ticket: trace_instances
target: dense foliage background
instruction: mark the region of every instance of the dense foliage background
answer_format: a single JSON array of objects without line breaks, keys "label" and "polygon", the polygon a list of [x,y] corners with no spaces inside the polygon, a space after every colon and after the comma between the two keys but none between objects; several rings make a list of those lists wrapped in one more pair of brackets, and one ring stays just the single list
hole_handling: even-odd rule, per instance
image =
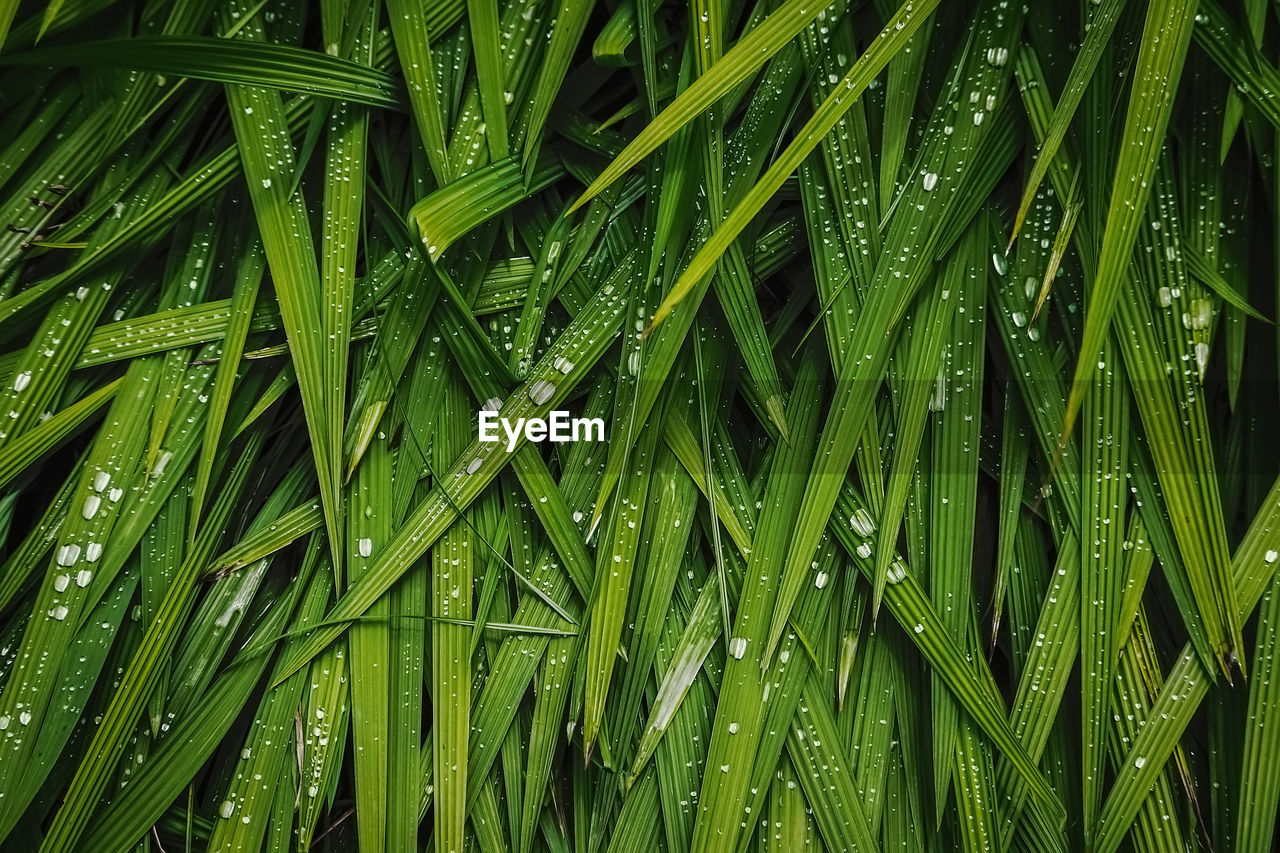
[{"label": "dense foliage background", "polygon": [[[0,0],[0,837],[6,850],[708,851],[1270,849],[1280,797],[1280,456],[1277,452],[1280,22],[1268,0],[907,0],[599,0]],[[512,420],[558,409],[607,421],[607,441],[506,446],[476,441],[481,408]]]}]

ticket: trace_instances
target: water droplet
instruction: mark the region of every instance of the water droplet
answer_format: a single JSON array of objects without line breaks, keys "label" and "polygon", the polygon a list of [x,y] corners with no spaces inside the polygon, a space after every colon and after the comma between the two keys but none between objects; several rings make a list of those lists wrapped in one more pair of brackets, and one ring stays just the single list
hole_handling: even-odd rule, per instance
[{"label": "water droplet", "polygon": [[149,474],[150,478],[155,479],[161,477],[173,455],[171,451],[166,450],[160,454]]},{"label": "water droplet", "polygon": [[858,508],[853,514],[850,519],[850,524],[854,531],[863,537],[869,537],[875,532],[875,524],[874,520],[868,511],[862,508]]},{"label": "water droplet", "polygon": [[542,378],[532,383],[529,387],[527,392],[529,399],[537,405],[544,405],[554,397],[556,392],[556,386]]}]

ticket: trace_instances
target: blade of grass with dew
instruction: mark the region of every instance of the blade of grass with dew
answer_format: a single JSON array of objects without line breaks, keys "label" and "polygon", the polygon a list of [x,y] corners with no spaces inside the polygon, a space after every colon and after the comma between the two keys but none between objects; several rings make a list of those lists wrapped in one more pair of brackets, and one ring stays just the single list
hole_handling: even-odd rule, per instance
[{"label": "blade of grass with dew", "polygon": [[[433,758],[436,783],[436,849],[442,853],[459,853],[463,849],[468,780],[468,742],[470,722],[471,645],[469,628],[433,621],[430,632],[432,717],[434,721]],[[452,619],[470,619],[472,611],[472,584],[474,549],[466,513],[437,542],[431,553],[431,616]],[[445,391],[438,417],[433,445],[434,470],[443,471],[462,457],[468,447],[469,409],[464,389],[456,377],[446,376]]]},{"label": "blade of grass with dew", "polygon": [[612,13],[607,21],[601,28],[592,46],[592,58],[599,64],[625,66],[634,64],[625,54],[637,38],[639,27],[635,0],[624,0]]},{"label": "blade of grass with dew", "polygon": [[[1123,839],[1124,829],[1132,819],[1212,683],[1210,672],[1188,644],[1182,650],[1160,689],[1147,724],[1131,744],[1104,805],[1099,826],[1098,849],[1111,853]],[[1275,574],[1275,555],[1280,547],[1280,482],[1265,499],[1233,557],[1233,569],[1242,620],[1251,613]]]},{"label": "blade of grass with dew", "polygon": [[[700,435],[703,454],[703,472],[714,472],[712,452],[711,420],[714,416],[711,410],[715,404],[708,396],[707,384],[702,377],[706,376],[704,353],[708,348],[702,325],[695,323],[693,331],[693,364],[698,400]],[[708,503],[713,551],[713,560],[720,597],[721,630],[726,637],[730,634],[731,614],[728,597],[728,586],[725,574],[723,547],[720,530],[721,526],[715,500],[711,499]],[[712,495],[711,488],[707,488],[707,494]]]},{"label": "blade of grass with dew", "polygon": [[809,4],[803,0],[788,0],[732,48],[705,74],[683,92],[639,134],[627,146],[592,183],[575,202],[575,207],[584,204],[626,173],[681,128],[748,77],[762,64],[779,51],[822,12],[824,7]]},{"label": "blade of grass with dew", "polygon": [[558,8],[550,19],[550,32],[547,36],[546,46],[533,90],[518,117],[514,131],[515,138],[522,143],[521,167],[527,171],[536,160],[541,149],[544,126],[551,111],[553,102],[561,90],[570,63],[581,39],[595,4],[593,0],[559,0]]},{"label": "blade of grass with dew", "polygon": [[[958,116],[948,105],[942,105],[930,121],[935,134],[928,137],[918,157],[921,181],[913,181],[903,195],[896,213],[891,214],[883,251],[850,344],[850,350],[867,356],[849,361],[838,376],[835,396],[822,433],[822,442],[811,472],[783,573],[781,593],[772,620],[770,654],[803,580],[804,568],[829,518],[867,417],[869,399],[882,379],[903,310],[925,279],[924,258],[930,255],[939,235],[938,221],[953,201],[955,187],[973,161],[986,113],[1007,90],[1008,68],[987,63],[985,50],[1010,46],[1020,16],[985,7],[978,15],[972,41],[961,53],[953,73],[970,79],[979,97],[962,100]],[[861,69],[878,68],[881,58],[877,51],[910,31],[926,8],[912,6],[901,28],[882,38],[855,65],[846,80],[853,82]],[[857,88],[838,87],[809,124],[816,131],[841,114],[842,98]],[[715,235],[698,253],[705,256],[715,243]],[[954,129],[949,136],[937,127],[943,124]],[[785,153],[769,173],[787,161]],[[767,176],[756,189],[770,187]],[[803,131],[797,142],[810,139]],[[889,280],[903,282],[890,288]]]},{"label": "blade of grass with dew", "polygon": [[881,209],[888,209],[901,186],[900,179],[911,123],[914,117],[926,62],[931,42],[931,26],[925,24],[915,33],[899,55],[889,62],[886,84],[884,118],[881,134],[880,161],[878,179],[879,205]]},{"label": "blade of grass with dew", "polygon": [[[57,393],[63,386],[77,357],[106,307],[111,291],[120,284],[122,273],[117,270],[92,283],[65,293],[46,314],[15,366],[11,383],[0,389],[0,403],[8,412],[8,421],[0,432],[0,449],[33,427],[44,411],[53,405]],[[147,198],[161,189],[160,180],[153,179],[129,201],[133,204],[145,205]],[[111,232],[104,228],[104,237]]]},{"label": "blade of grass with dew", "polygon": [[[687,422],[683,420],[679,412],[671,412],[667,419],[665,440],[692,478],[708,502],[714,501],[717,517],[740,552],[750,553],[750,528],[738,519],[738,514],[734,512],[733,498],[715,471],[709,483],[701,450]],[[714,440],[710,445],[713,450],[721,449],[723,444]]]},{"label": "blade of grass with dew", "polygon": [[323,512],[318,499],[312,499],[283,514],[269,526],[255,533],[249,532],[233,547],[209,562],[205,572],[207,576],[224,575],[255,562],[283,548],[305,536],[323,525]]},{"label": "blade of grass with dew", "polygon": [[500,39],[499,12],[496,0],[468,0],[467,7],[477,84],[485,122],[485,134],[491,161],[500,161],[508,155],[508,123]]},{"label": "blade of grass with dew", "polygon": [[[187,529],[188,489],[180,488],[169,497],[144,535],[140,544],[139,570],[140,574],[138,620],[144,625],[152,622],[170,582],[174,571],[183,561]],[[159,682],[148,703],[147,713],[133,748],[132,762],[136,764],[149,748],[149,740],[159,732],[164,716],[169,680],[172,674],[172,661],[166,663],[159,677]],[[130,767],[123,774],[127,780]]]},{"label": "blade of grass with dew", "polygon": [[650,711],[632,762],[627,784],[631,785],[652,756],[681,708],[687,695],[699,677],[706,657],[722,634],[719,599],[720,595],[719,582],[715,575],[709,574],[676,644],[669,649],[657,691],[650,705]]},{"label": "blade of grass with dew", "polygon": [[[313,663],[310,670],[310,688],[305,697],[302,709],[302,758],[300,764],[300,793],[297,822],[299,845],[305,848],[310,844],[323,808],[332,801],[339,778],[345,747],[345,737],[350,718],[349,700],[348,653],[346,642],[339,641],[322,653]],[[326,609],[332,596],[332,582],[324,585],[329,595],[320,605]]]},{"label": "blade of grass with dew", "polygon": [[636,558],[636,566],[643,571],[635,603],[626,667],[621,681],[611,727],[617,743],[616,753],[627,757],[632,751],[632,738],[636,723],[643,719],[642,706],[643,692],[650,682],[654,657],[664,626],[657,618],[670,609],[678,572],[686,556],[686,546],[693,529],[694,515],[697,505],[697,487],[670,450],[659,442],[655,458],[653,476]]},{"label": "blade of grass with dew", "polygon": [[[760,387],[770,419],[785,437],[787,429],[783,413],[782,392],[749,269],[740,245],[729,246],[713,280],[720,303],[746,365]],[[697,124],[701,139],[700,156],[707,203],[707,215],[713,228],[723,219],[725,207],[724,144],[724,113],[713,102]],[[721,57],[726,15],[719,0],[695,0],[689,8],[693,64],[696,77],[705,76]]]},{"label": "blade of grass with dew", "polygon": [[70,405],[54,414],[0,449],[0,486],[6,486],[30,465],[86,426],[104,405],[111,401],[121,385],[122,380],[116,379],[85,395]]},{"label": "blade of grass with dew", "polygon": [[1135,499],[1135,506],[1139,511],[1153,551],[1161,566],[1162,574],[1191,643],[1206,662],[1213,660],[1202,622],[1198,619],[1190,583],[1170,520],[1162,508],[1165,502],[1150,449],[1145,441],[1136,441],[1130,451],[1131,469],[1129,480]]},{"label": "blade of grass with dew", "polygon": [[[854,285],[852,292],[840,299],[827,319],[828,333],[839,326],[842,339],[849,337],[849,315],[840,315],[840,308],[861,303],[860,291],[872,279],[881,248],[880,228],[866,225],[881,222],[883,207],[876,202],[875,188],[877,181],[863,101],[854,102],[820,143],[832,208],[837,212],[834,221],[842,240],[845,262]],[[809,73],[810,102],[818,110],[842,82],[840,78],[849,55],[855,53],[850,16],[847,12],[840,15],[825,15],[802,33],[799,42]],[[824,301],[833,298],[829,291],[823,294]],[[845,353],[844,347],[837,347],[840,357]],[[928,32],[922,27],[916,35]]]},{"label": "blade of grass with dew", "polygon": [[72,641],[72,647],[65,658],[60,680],[65,686],[60,702],[51,708],[41,727],[32,757],[20,782],[21,787],[10,793],[16,803],[11,807],[21,809],[38,796],[59,754],[69,746],[82,711],[88,705],[89,693],[96,685],[120,628],[127,607],[138,585],[137,572],[130,572],[116,580],[112,588],[89,614]]},{"label": "blade of grass with dew", "polygon": [[[1108,746],[1117,762],[1123,757],[1125,745],[1133,740],[1150,714],[1150,705],[1146,695],[1145,680],[1141,668],[1137,625],[1135,625],[1133,644],[1122,650],[1115,666],[1116,678],[1113,688],[1115,706],[1126,708],[1126,713],[1115,715],[1109,724],[1110,734]],[[1179,825],[1172,817],[1170,807],[1173,799],[1168,777],[1163,774],[1136,817],[1129,835],[1135,849],[1175,850],[1185,848],[1185,842],[1181,843]]]},{"label": "blade of grass with dew", "polygon": [[477,226],[549,185],[563,175],[562,166],[554,156],[548,154],[539,157],[527,179],[513,156],[472,172],[435,191],[418,202],[409,213],[409,220],[413,223],[430,259],[436,262],[450,245]]},{"label": "blade of grass with dew", "polygon": [[[1041,776],[1033,760],[1023,748],[987,675],[983,676],[974,671],[976,664],[960,651],[907,565],[899,559],[891,565],[889,583],[886,587],[885,602],[893,618],[906,629],[907,635],[943,679],[951,692],[1035,794],[1038,804],[1056,825],[1065,821],[1065,812],[1057,797]],[[856,541],[851,528],[835,523],[831,528],[862,574],[869,577],[872,570],[870,560],[856,556]],[[866,512],[861,500],[849,487],[841,491],[836,512],[853,517],[859,510]]]},{"label": "blade of grass with dew", "polygon": [[768,682],[767,658],[763,656],[767,613],[771,612],[778,582],[774,569],[785,543],[786,526],[800,497],[800,473],[816,440],[817,408],[824,387],[811,357],[805,361],[790,399],[787,422],[792,425],[792,444],[775,455],[763,503],[762,516],[753,540],[742,597],[738,601],[732,637],[725,638],[729,654],[707,758],[708,773],[704,776],[691,850],[736,849],[740,831],[740,816],[748,794],[749,775],[745,768],[753,767],[765,723],[762,702]]},{"label": "blade of grass with dew", "polygon": [[943,352],[965,281],[975,273],[973,265],[985,268],[985,257],[976,247],[981,244],[976,236],[966,240],[945,264],[932,291],[923,294],[917,302],[919,314],[914,320],[906,346],[898,399],[893,461],[890,466],[885,498],[878,523],[864,524],[863,536],[875,535],[875,576],[872,611],[877,613],[889,565],[892,561],[920,445],[930,410],[939,410],[939,401],[945,406],[947,378],[943,364]]},{"label": "blade of grass with dew", "polygon": [[[1137,237],[1149,189],[1162,153],[1173,97],[1189,47],[1197,3],[1184,0],[1159,0],[1149,5],[1133,78],[1136,83],[1130,94],[1097,263],[1097,275],[1086,310],[1086,318],[1061,433],[1069,436],[1081,403],[1087,382],[1092,378],[1129,265],[1129,258]],[[1217,653],[1224,655],[1239,635],[1227,602],[1218,599],[1216,616],[1226,631],[1211,631]]]},{"label": "blade of grass with dew", "polygon": [[[558,637],[550,640],[537,677],[542,685],[536,695],[528,738],[527,759],[522,780],[510,784],[509,789],[518,792],[518,796],[509,796],[513,834],[518,830],[518,843],[512,847],[526,852],[534,845],[537,815],[543,811],[552,774],[552,765],[560,733],[560,723],[565,713],[573,671],[582,649],[583,638],[580,634],[573,637]],[[515,726],[508,733],[508,741],[520,738]],[[518,769],[512,765],[511,776],[517,776]]]},{"label": "blade of grass with dew", "polygon": [[[984,351],[988,268],[977,252],[962,252],[957,278],[945,280],[941,287],[956,283],[946,301],[955,301],[950,327],[946,329],[933,397],[928,402],[931,418],[931,471],[928,480],[928,575],[931,600],[956,644],[963,649],[971,646],[970,623],[973,608],[971,567],[973,560],[978,477],[977,449],[982,425],[981,386],[985,370]],[[966,735],[961,756],[961,729],[965,726],[958,708],[935,675],[931,730],[934,737],[935,800],[939,819],[952,780],[980,775],[974,771],[977,748],[973,734]],[[978,829],[985,814],[981,798],[967,798],[957,789],[957,804],[963,813],[972,805],[976,812],[962,815],[962,825]],[[890,549],[897,536],[887,543]]]},{"label": "blade of grass with dew", "polygon": [[787,739],[788,753],[796,767],[796,772],[820,833],[829,849],[873,851],[878,849],[862,809],[860,797],[842,751],[837,746],[841,740],[832,714],[825,697],[816,697],[810,692],[817,686],[811,676],[802,696]]},{"label": "blade of grass with dew", "polygon": [[445,121],[432,46],[433,38],[423,5],[399,0],[392,0],[387,5],[388,20],[394,39],[396,56],[403,72],[413,116],[424,146],[427,159],[436,182],[440,186],[448,185],[454,178],[454,172],[448,159]]},{"label": "blade of grass with dew", "polygon": [[[1225,161],[1239,126],[1244,110],[1240,92],[1230,88],[1226,94],[1226,99],[1221,116],[1219,140],[1215,151],[1219,164]],[[1242,4],[1245,14],[1246,29],[1256,51],[1260,52],[1264,36],[1266,20],[1266,4],[1260,0],[1246,0]]]},{"label": "blade of grass with dew", "polygon": [[[202,701],[175,725],[171,734],[135,773],[133,782],[99,812],[83,843],[95,850],[125,850],[130,848],[162,814],[166,805],[171,803],[199,767],[220,744],[240,714],[271,661],[268,651],[273,640],[283,633],[298,602],[306,578],[294,581],[257,626],[231,667],[213,685]],[[329,593],[322,572],[312,580],[311,590],[302,603],[298,627],[304,625],[307,617],[319,617],[324,600],[319,590]]]},{"label": "blade of grass with dew", "polygon": [[[344,430],[352,323],[357,319],[353,314],[355,277],[366,184],[369,111],[358,105],[337,102],[329,114],[326,141],[323,227],[320,237],[320,330],[328,344],[321,352],[320,376],[329,393],[325,424],[326,445],[332,452],[325,458],[329,467],[327,478],[329,483],[343,483],[349,470],[343,468]],[[352,59],[359,64],[372,65],[372,45],[377,22],[376,4],[370,4],[367,19],[349,21],[343,39],[352,39]],[[342,565],[334,566],[337,576],[342,577]],[[353,13],[360,7],[350,4]]]},{"label": "blade of grass with dew", "polygon": [[[704,673],[696,676],[689,689],[690,700],[677,708],[667,726],[666,734],[655,750],[655,764],[658,776],[660,801],[668,846],[677,849],[687,849],[692,835],[696,813],[696,803],[686,794],[699,786],[703,775],[705,753],[700,745],[710,737],[712,694],[708,676]],[[669,672],[667,656],[676,644],[681,618],[687,610],[683,607],[670,611],[662,642],[655,660],[655,678],[664,681]],[[687,585],[683,592],[692,592]]]},{"label": "blade of grass with dew", "polygon": [[1234,285],[1229,282],[1222,273],[1216,269],[1205,254],[1193,245],[1182,244],[1183,259],[1190,274],[1202,283],[1231,307],[1255,319],[1265,322],[1271,321],[1245,301]]},{"label": "blade of grass with dew", "polygon": [[557,216],[546,233],[531,276],[515,331],[508,361],[512,374],[521,379],[526,373],[533,359],[534,347],[552,297],[552,279],[557,276],[558,260],[566,244],[572,224],[571,218],[562,214]]},{"label": "blade of grass with dew", "polygon": [[[59,288],[76,282],[79,278],[98,268],[134,241],[144,241],[164,233],[183,213],[207,199],[225,186],[239,170],[241,152],[233,145],[201,161],[188,172],[170,189],[134,217],[129,218],[123,227],[96,249],[84,253],[72,267],[28,288],[13,298],[0,302],[0,325],[34,306],[46,303]],[[285,107],[291,134],[301,128],[301,102],[292,102]],[[101,127],[89,127],[90,132],[100,132]]]},{"label": "blade of grass with dew", "polygon": [[[616,432],[629,437],[633,435],[637,423],[644,420],[657,399],[658,392],[673,366],[697,312],[692,310],[678,314],[666,329],[660,328],[652,339],[632,339],[629,345],[635,349],[626,357],[627,373],[619,373],[619,398],[624,402],[615,416]],[[788,91],[788,87],[766,75],[766,81],[773,83],[771,87],[761,87],[748,109],[748,119],[729,140],[729,146],[740,155],[732,160],[741,167],[730,172],[728,189],[731,200],[753,180],[762,164],[770,141],[769,127],[781,131],[783,114],[777,96]],[[664,171],[655,230],[673,240],[685,230],[675,225],[675,219],[684,213],[674,200],[687,170],[673,168]],[[630,440],[618,442],[612,448],[601,491],[592,510],[591,529],[595,528],[624,466],[631,445]],[[690,302],[691,307],[702,299],[711,283],[709,276],[699,283],[697,298]],[[649,271],[656,271],[661,244],[656,236]],[[688,250],[672,244],[666,247],[669,256],[688,257]],[[785,78],[792,59],[785,54],[779,58],[780,72]],[[759,262],[766,256],[759,243],[751,256]],[[677,146],[687,143],[687,133],[677,137]],[[675,271],[664,269],[664,276],[669,278]],[[676,156],[673,150],[667,156]]]},{"label": "blade of grass with dew", "polygon": [[656,448],[662,416],[660,407],[655,409],[631,453],[629,473],[620,484],[615,505],[602,533],[598,550],[593,598],[588,618],[585,652],[588,676],[585,685],[582,735],[585,753],[589,756],[599,731],[626,613],[626,604],[631,585],[656,458]]},{"label": "blade of grass with dew", "polygon": [[[478,783],[489,770],[489,764],[496,756],[496,746],[510,725],[516,710],[516,700],[526,689],[549,642],[538,637],[510,637],[503,642],[491,665],[491,675],[473,706],[469,760],[470,798],[474,798]],[[583,454],[570,462],[558,487],[571,507],[585,507],[588,496],[598,484],[598,458],[593,454]],[[568,596],[571,584],[567,574],[545,547],[535,560],[531,580],[547,599],[562,599]],[[580,618],[580,606],[573,601],[558,613],[537,596],[522,598],[515,618],[548,626],[573,627],[571,620]],[[606,404],[602,396],[593,403],[599,410]],[[590,403],[586,413],[594,414]]]},{"label": "blade of grass with dew", "polygon": [[350,478],[378,431],[397,385],[439,299],[442,279],[416,249],[411,249],[402,281],[388,300],[389,304],[378,322],[378,332],[367,354],[368,364],[357,383],[345,429],[343,479]]},{"label": "blade of grass with dew", "polygon": [[[1275,84],[1280,78],[1276,68],[1252,45],[1252,36],[1242,32],[1222,7],[1212,0],[1202,0],[1197,7],[1199,15],[1194,33],[1197,45],[1220,67],[1234,85],[1234,90],[1273,125],[1280,126],[1280,107],[1270,93],[1275,91]],[[1227,138],[1223,137],[1224,155]]]},{"label": "blade of grass with dew", "polygon": [[[21,132],[10,140],[0,155],[0,190],[16,174],[27,159],[42,148],[42,144],[55,130],[78,102],[80,93],[73,89],[66,89],[51,95],[35,115],[28,116]],[[3,35],[0,35],[0,47],[3,43]],[[0,23],[0,31],[5,28]],[[0,12],[0,21],[4,13]]]},{"label": "blade of grass with dew", "polygon": [[222,83],[259,86],[387,108],[402,105],[391,77],[382,71],[327,54],[286,45],[246,42],[238,39],[167,35],[145,36],[41,48],[32,52],[5,55],[0,64],[103,66],[176,75]]},{"label": "blade of grass with dew", "polygon": [[[85,588],[94,580],[94,564],[101,557],[102,543],[115,519],[116,501],[104,500],[93,486],[113,478],[125,483],[132,475],[145,433],[139,424],[148,416],[153,389],[140,369],[129,376],[111,406],[84,468],[78,473],[66,520],[57,532],[57,548],[36,597],[32,613],[45,615],[29,622],[20,647],[27,650],[27,658],[19,657],[0,696],[0,715],[33,723],[38,731],[54,687],[53,676],[60,669],[62,657],[71,640],[88,596]],[[18,764],[24,764],[34,745],[34,738],[15,738],[16,732],[8,729],[1,745],[13,760],[0,764],[0,790],[14,790],[21,782],[14,770]],[[40,679],[26,673],[31,648],[49,650],[41,658],[52,675]],[[19,815],[0,809],[0,829],[9,830]],[[85,500],[94,511],[84,518]],[[75,577],[87,580],[82,584],[72,583]]]},{"label": "blade of grass with dew", "polygon": [[[31,203],[30,198],[43,198],[51,183],[61,186],[73,186],[84,179],[97,165],[96,153],[89,143],[100,135],[110,115],[109,106],[105,104],[86,114],[71,113],[68,130],[26,180],[16,185],[0,207],[0,215],[8,227],[0,236],[0,273],[8,273],[20,259],[29,244],[31,229],[37,229],[47,221],[48,208]],[[74,124],[72,119],[79,119],[80,124]]]},{"label": "blade of grass with dew", "polygon": [[[276,92],[228,84],[227,97],[231,121],[238,140],[248,188],[289,343],[304,405],[331,550],[338,564],[341,551],[341,483],[329,476],[334,467],[330,460],[342,450],[330,444],[327,428],[328,410],[333,402],[325,389],[323,372],[324,356],[320,300],[321,285],[315,249],[302,196],[290,192],[289,183],[296,166],[292,142],[273,130],[288,125],[282,100]],[[253,21],[242,30],[239,37],[255,42],[265,39],[260,22]],[[240,9],[238,0],[230,8]]]},{"label": "blade of grass with dew", "polygon": [[258,247],[256,238],[251,238],[255,246],[241,255],[243,259],[235,271],[235,286],[214,379],[203,445],[192,490],[190,536],[193,542],[203,511],[204,501],[223,430],[226,411],[230,401],[245,342],[252,322],[254,309],[265,266],[265,258]]},{"label": "blade of grass with dew", "polygon": [[999,465],[1000,483],[997,538],[994,573],[992,584],[990,628],[987,638],[987,648],[995,647],[1005,609],[1010,576],[1017,560],[1017,541],[1026,489],[1028,460],[1030,456],[1029,438],[1025,424],[1025,416],[1013,388],[1009,387],[1005,392]]},{"label": "blade of grass with dew", "polygon": [[1082,519],[1085,525],[1081,555],[1080,629],[1082,678],[1081,705],[1081,788],[1083,797],[1084,839],[1090,844],[1102,802],[1106,737],[1119,643],[1118,613],[1123,593],[1123,539],[1111,533],[1123,527],[1126,510],[1124,476],[1127,469],[1128,400],[1124,390],[1128,383],[1113,340],[1108,342],[1099,355],[1108,365],[1100,369],[1096,382],[1092,384],[1084,402],[1081,444],[1084,458]]},{"label": "blade of grass with dew", "polygon": [[869,630],[859,643],[857,658],[858,671],[851,703],[846,707],[852,714],[847,742],[850,746],[850,771],[857,787],[870,832],[877,835],[886,809],[893,806],[886,801],[886,776],[892,738],[896,699],[893,687],[892,651],[884,631]]},{"label": "blade of grass with dew", "polygon": [[[768,788],[775,777],[778,760],[787,751],[786,740],[803,704],[806,687],[816,671],[811,662],[834,595],[834,588],[825,583],[820,586],[815,582],[806,591],[797,610],[793,631],[786,633],[780,653],[764,676],[768,706],[764,713],[764,724],[749,782],[749,795],[744,810],[749,807],[752,813],[760,813],[763,809]],[[830,577],[840,575],[847,569],[834,542],[825,537],[816,560],[818,573]],[[841,811],[830,805],[831,799],[840,799],[835,795],[828,799],[820,792],[815,792],[816,810]],[[835,814],[826,822],[834,835],[839,833],[833,822],[845,821],[844,815]],[[744,834],[739,839],[737,850],[742,853],[750,839]],[[745,580],[745,566],[729,577]],[[857,825],[843,827],[861,835]]]},{"label": "blade of grass with dew", "polygon": [[819,842],[811,811],[800,786],[801,781],[790,760],[784,757],[779,766],[777,783],[770,785],[767,816],[768,826],[773,831],[762,833],[762,849],[768,853],[781,853],[801,849],[809,849]]},{"label": "blade of grass with dew", "polygon": [[[593,576],[592,561],[584,545],[578,524],[545,464],[529,446],[517,450],[512,459],[512,467],[557,555],[580,597],[585,600],[589,593]],[[497,380],[486,366],[494,357],[486,345],[478,341],[465,341],[463,335],[448,335],[449,347],[459,359],[465,377],[475,398],[485,399],[482,410],[501,411],[505,383]],[[575,366],[565,358],[552,364],[561,373]],[[452,299],[445,305],[469,319],[473,319]],[[601,414],[594,405],[589,405],[595,414]]]},{"label": "blade of grass with dew", "polygon": [[1243,760],[1241,769],[1239,809],[1235,823],[1235,840],[1241,849],[1266,849],[1270,847],[1275,828],[1273,817],[1280,798],[1280,770],[1268,756],[1275,756],[1275,726],[1270,724],[1280,712],[1280,692],[1276,689],[1280,683],[1274,672],[1278,622],[1280,618],[1280,572],[1275,577],[1262,599],[1243,743]]},{"label": "blade of grass with dew", "polygon": [[[203,532],[188,552],[183,564],[175,573],[159,609],[121,679],[121,688],[113,697],[72,780],[65,799],[54,817],[41,849],[52,853],[74,849],[87,828],[92,807],[107,783],[110,771],[119,759],[129,733],[159,675],[161,665],[170,653],[182,620],[192,602],[196,574],[215,544],[215,535]],[[210,513],[209,530],[218,530],[238,499],[261,442],[250,442]]]},{"label": "blade of grass with dew", "polygon": [[695,285],[710,269],[752,218],[757,214],[814,147],[829,133],[856,102],[864,90],[936,7],[934,0],[927,0],[919,8],[912,4],[906,4],[853,66],[798,134],[759,181],[745,194],[711,236],[699,249],[697,254],[670,290],[650,323],[650,330],[660,324],[693,289]]},{"label": "blade of grass with dew", "polygon": [[[1239,635],[1238,612],[1229,620],[1217,619],[1222,603],[1236,596],[1228,570],[1225,580],[1218,568],[1228,564],[1229,556],[1213,458],[1200,443],[1207,429],[1200,387],[1208,356],[1207,327],[1212,308],[1183,270],[1176,233],[1168,238],[1159,231],[1144,228],[1132,282],[1126,287],[1129,294],[1120,307],[1118,337],[1128,370],[1135,376],[1135,399],[1147,433],[1168,517],[1186,568],[1195,606],[1219,668],[1230,677],[1233,644],[1223,637]],[[1165,227],[1178,228],[1166,170],[1162,170],[1159,193],[1153,197],[1151,216]],[[1167,378],[1166,360],[1187,356],[1184,369]],[[1199,521],[1191,525],[1187,512],[1196,512]],[[1184,291],[1186,309],[1179,317],[1174,307],[1182,307]],[[1174,290],[1179,293],[1178,306],[1174,306]],[[1160,310],[1153,310],[1151,292]],[[1189,467],[1195,479],[1185,476]]]},{"label": "blade of grass with dew", "polygon": [[1090,8],[1086,7],[1085,13],[1088,17],[1085,37],[1080,46],[1069,76],[1041,140],[1031,172],[1028,177],[1014,222],[1010,242],[1018,236],[1041,182],[1048,173],[1092,77],[1096,71],[1126,4],[1126,0],[1104,0]]},{"label": "blade of grass with dew", "polygon": [[[278,787],[294,792],[295,788],[287,776],[294,759],[290,755],[295,717],[306,687],[307,672],[300,671],[280,686],[263,694],[218,808],[219,819],[214,825],[209,845],[216,849],[265,849],[264,837],[277,821],[272,813],[272,800]],[[315,571],[321,561],[316,550],[311,550],[300,575],[310,579],[294,624],[305,626],[307,622],[320,617],[332,582],[326,573]]]},{"label": "blade of grass with dew", "polygon": [[[388,799],[388,754],[390,735],[391,670],[393,665],[391,644],[390,595],[382,595],[365,613],[371,620],[352,625],[347,636],[351,667],[351,726],[355,756],[354,765],[357,806],[357,833],[362,849],[385,849],[387,836],[386,815],[382,807]],[[391,501],[391,456],[385,437],[373,440],[348,486],[347,503],[355,510],[347,516],[347,551],[343,554],[346,571],[338,573],[345,586],[358,584],[391,536],[394,522]]]}]

